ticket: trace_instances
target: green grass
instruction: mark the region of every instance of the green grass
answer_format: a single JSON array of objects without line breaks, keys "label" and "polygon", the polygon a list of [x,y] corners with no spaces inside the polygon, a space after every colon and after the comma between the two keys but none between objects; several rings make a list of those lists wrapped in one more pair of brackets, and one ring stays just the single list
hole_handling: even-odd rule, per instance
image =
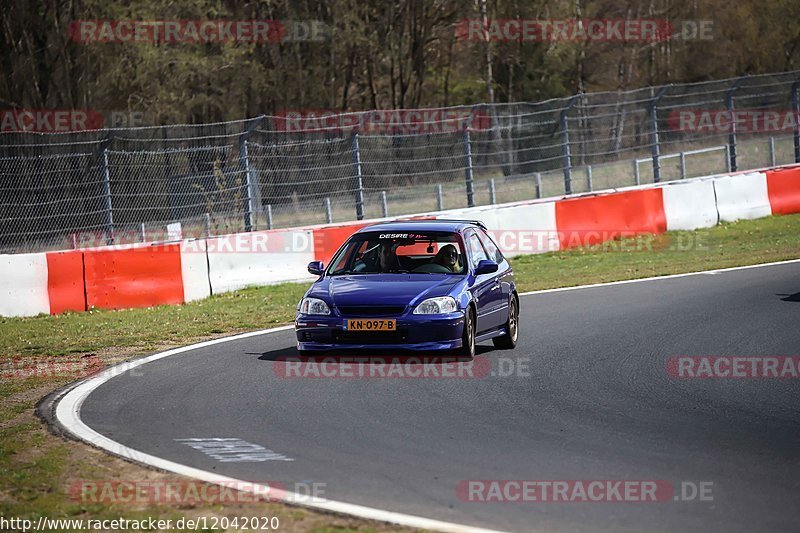
[{"label": "green grass", "polygon": [[[284,284],[238,291],[183,305],[118,311],[100,310],[56,316],[0,319],[0,351],[5,369],[14,364],[8,358],[19,357],[47,360],[80,360],[98,351],[98,359],[106,356],[133,357],[166,345],[184,344],[212,336],[270,327],[291,322],[296,304],[309,284]],[[697,232],[676,232],[541,255],[517,257],[512,262],[520,292],[533,290],[671,274],[800,258],[800,214],[726,224]],[[0,380],[0,513],[5,517],[64,517],[140,519],[149,516],[176,519],[191,511],[195,516],[226,511],[210,505],[189,510],[164,507],[137,509],[73,502],[64,489],[75,479],[96,479],[119,475],[119,467],[136,468],[101,453],[50,436],[32,414],[36,400],[48,392],[76,377],[49,376]],[[336,518],[274,504],[266,504],[270,513],[281,513],[282,525],[300,531],[372,531],[376,523]],[[232,510],[233,514],[253,515],[254,511]],[[389,527],[378,525],[379,532]]]},{"label": "green grass", "polygon": [[645,236],[620,242],[611,242],[588,249],[576,249],[546,254],[522,256],[511,261],[520,292],[526,291],[665,275],[770,262],[800,258],[800,215],[790,215],[727,223],[706,230],[673,232],[655,236]]}]

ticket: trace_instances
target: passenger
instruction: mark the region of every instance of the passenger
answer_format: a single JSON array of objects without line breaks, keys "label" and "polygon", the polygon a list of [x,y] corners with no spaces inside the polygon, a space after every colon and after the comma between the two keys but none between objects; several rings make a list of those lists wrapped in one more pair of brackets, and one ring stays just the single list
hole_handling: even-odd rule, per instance
[{"label": "passenger", "polygon": [[445,267],[452,272],[460,272],[461,268],[458,262],[458,256],[459,256],[457,248],[452,244],[447,244],[440,249],[436,255],[433,262]]}]

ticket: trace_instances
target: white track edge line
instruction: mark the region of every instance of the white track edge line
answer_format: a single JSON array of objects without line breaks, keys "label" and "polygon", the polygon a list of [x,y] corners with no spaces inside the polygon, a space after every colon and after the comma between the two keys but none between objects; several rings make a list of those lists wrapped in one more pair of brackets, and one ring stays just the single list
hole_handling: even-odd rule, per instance
[{"label": "white track edge line", "polygon": [[[171,461],[147,454],[121,444],[93,430],[80,419],[80,410],[85,399],[97,388],[114,377],[144,364],[176,354],[222,343],[292,329],[294,325],[289,325],[216,339],[165,351],[147,357],[116,365],[89,379],[80,383],[57,400],[55,417],[68,432],[85,442],[119,456],[160,469],[226,487],[233,487],[257,494],[268,494],[269,486],[224,476]],[[311,501],[305,496],[295,493],[286,492],[282,499],[288,503],[308,508],[342,514],[415,528],[455,533],[501,533],[498,531],[453,523],[348,503],[317,498]]]},{"label": "white track edge line", "polygon": [[[156,457],[125,446],[94,431],[80,419],[80,409],[84,401],[96,388],[117,375],[147,363],[173,355],[218,344],[291,329],[293,325],[279,327],[240,334],[202,342],[157,353],[147,357],[116,365],[79,384],[57,400],[55,416],[65,429],[81,440],[120,456],[164,470],[212,483],[228,486],[233,482],[244,486],[250,482],[223,476]],[[497,533],[490,530],[441,521],[331,500],[308,502],[299,494],[287,493],[287,501],[301,506],[418,528],[457,533]],[[800,262],[800,258],[791,260],[669,275],[525,292],[518,296],[523,296],[669,279],[705,274],[712,274]],[[270,489],[262,485],[253,485],[253,492],[264,493]]]},{"label": "white track edge line", "polygon": [[634,283],[672,279],[691,276],[714,274],[749,269],[796,263],[800,262],[800,258],[781,261],[732,267],[667,275],[616,281],[574,286],[530,291],[518,294],[522,296],[577,290]]}]

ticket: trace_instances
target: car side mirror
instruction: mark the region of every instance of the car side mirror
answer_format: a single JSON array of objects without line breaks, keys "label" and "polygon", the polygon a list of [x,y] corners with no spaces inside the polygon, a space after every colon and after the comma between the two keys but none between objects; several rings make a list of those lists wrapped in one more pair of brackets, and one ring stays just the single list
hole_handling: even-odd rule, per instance
[{"label": "car side mirror", "polygon": [[324,262],[320,261],[313,261],[308,264],[307,269],[310,274],[317,275],[322,275],[324,268]]},{"label": "car side mirror", "polygon": [[497,272],[498,268],[498,264],[494,261],[488,260],[480,260],[477,265],[475,269],[476,275],[487,274]]}]

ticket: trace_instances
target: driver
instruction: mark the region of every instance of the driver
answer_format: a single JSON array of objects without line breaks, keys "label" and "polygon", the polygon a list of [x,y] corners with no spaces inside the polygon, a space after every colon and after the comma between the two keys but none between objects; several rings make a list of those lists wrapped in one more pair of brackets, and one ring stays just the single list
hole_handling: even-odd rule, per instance
[{"label": "driver", "polygon": [[379,270],[382,272],[387,272],[401,268],[392,242],[390,241],[382,241],[379,249],[378,262]]},{"label": "driver", "polygon": [[461,271],[458,263],[458,249],[452,244],[447,244],[438,251],[433,262],[443,266],[453,272]]}]

